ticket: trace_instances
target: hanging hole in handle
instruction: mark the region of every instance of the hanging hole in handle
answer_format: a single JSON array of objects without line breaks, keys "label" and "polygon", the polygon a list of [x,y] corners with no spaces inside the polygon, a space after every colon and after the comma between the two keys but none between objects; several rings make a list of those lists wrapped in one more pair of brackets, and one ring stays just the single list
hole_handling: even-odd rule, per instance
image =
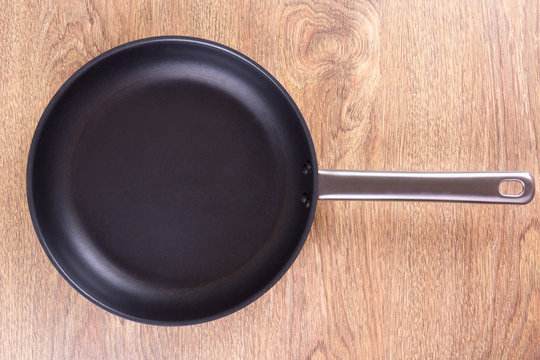
[{"label": "hanging hole in handle", "polygon": [[519,197],[524,193],[525,187],[524,183],[520,180],[514,179],[510,179],[508,180],[504,180],[499,183],[499,188],[498,190],[500,195],[506,197]]}]

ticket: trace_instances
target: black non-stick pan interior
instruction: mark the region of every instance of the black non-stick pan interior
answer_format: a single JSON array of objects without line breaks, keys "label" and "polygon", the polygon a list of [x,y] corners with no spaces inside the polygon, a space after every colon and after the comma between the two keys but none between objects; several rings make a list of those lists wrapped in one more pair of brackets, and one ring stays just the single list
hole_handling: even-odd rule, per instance
[{"label": "black non-stick pan interior", "polygon": [[297,255],[309,231],[316,203],[316,160],[310,136],[300,113],[283,88],[258,65],[232,50],[204,41],[185,38],[155,38],[127,44],[108,52],[89,63],[66,82],[47,107],[37,129],[31,148],[28,167],[28,196],[31,213],[40,241],[54,264],[72,285],[92,301],[114,313],[138,321],[160,324],[186,324],[213,319],[236,310],[257,298],[280,278]]}]

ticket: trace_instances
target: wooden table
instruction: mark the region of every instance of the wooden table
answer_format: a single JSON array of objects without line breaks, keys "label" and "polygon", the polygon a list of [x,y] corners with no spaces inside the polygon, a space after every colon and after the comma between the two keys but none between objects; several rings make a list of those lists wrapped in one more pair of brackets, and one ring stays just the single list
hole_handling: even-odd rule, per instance
[{"label": "wooden table", "polygon": [[524,206],[401,202],[320,202],[313,229],[299,258],[281,281],[258,301],[231,316],[202,325],[170,328],[143,325],[115,317],[91,304],[70,287],[53,268],[41,248],[32,227],[26,201],[25,180],[26,159],[32,135],[44,107],[61,84],[84,63],[113,46],[142,37],[169,34],[196,36],[224,43],[250,56],[274,74],[296,101],[311,129],[321,168],[373,170],[448,171],[525,170],[540,180],[539,157],[540,106],[540,1],[496,0],[432,1],[239,1],[66,1],[11,1],[0,2],[0,358],[71,359],[253,359],[490,358],[538,359],[540,355],[540,199]]}]

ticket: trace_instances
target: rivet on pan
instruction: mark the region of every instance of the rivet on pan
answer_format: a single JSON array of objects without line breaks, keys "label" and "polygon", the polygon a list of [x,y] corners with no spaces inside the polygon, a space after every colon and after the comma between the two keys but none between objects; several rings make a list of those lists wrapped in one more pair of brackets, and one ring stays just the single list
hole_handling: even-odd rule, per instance
[{"label": "rivet on pan", "polygon": [[307,175],[310,171],[312,168],[311,164],[308,160],[303,166],[302,174]]},{"label": "rivet on pan", "polygon": [[300,201],[305,204],[308,200],[307,194],[305,193],[304,193],[301,198]]},{"label": "rivet on pan", "polygon": [[308,199],[304,204],[306,208],[309,208],[310,206],[310,202]]}]

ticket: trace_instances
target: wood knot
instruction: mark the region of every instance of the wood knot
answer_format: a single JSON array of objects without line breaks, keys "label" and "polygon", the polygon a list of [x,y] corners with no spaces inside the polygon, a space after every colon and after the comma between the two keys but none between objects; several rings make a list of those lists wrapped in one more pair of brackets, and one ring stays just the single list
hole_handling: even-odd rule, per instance
[{"label": "wood knot", "polygon": [[357,9],[341,8],[327,4],[297,6],[292,9],[283,11],[282,22],[285,33],[284,40],[287,42],[283,48],[288,49],[288,55],[293,54],[291,64],[298,71],[311,76],[316,75],[322,77],[339,75],[344,76],[354,76],[365,71],[366,66],[377,60],[378,52],[376,47],[378,43],[378,18],[373,8],[369,6]]}]

